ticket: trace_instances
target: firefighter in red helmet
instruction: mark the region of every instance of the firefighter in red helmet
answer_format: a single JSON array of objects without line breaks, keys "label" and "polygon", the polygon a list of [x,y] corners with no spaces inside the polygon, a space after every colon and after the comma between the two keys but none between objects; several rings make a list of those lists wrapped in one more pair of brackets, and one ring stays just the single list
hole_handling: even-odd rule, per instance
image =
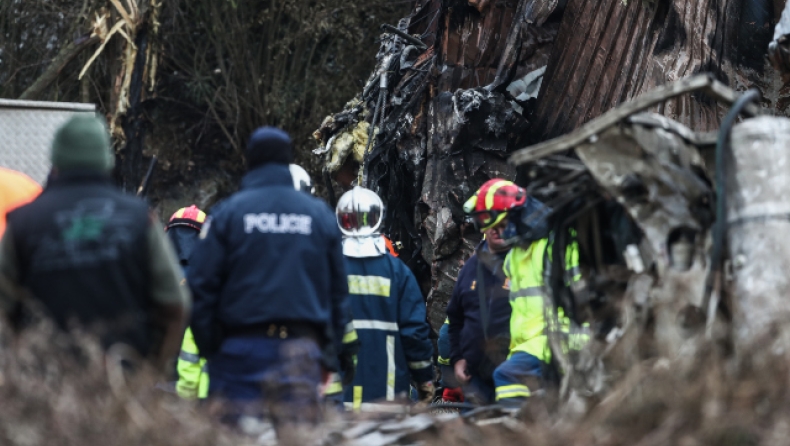
[{"label": "firefighter in red helmet", "polygon": [[[181,397],[189,399],[204,398],[208,395],[208,386],[209,380],[205,364],[207,360],[200,355],[190,328],[186,328],[177,364],[178,380],[176,386],[176,391]],[[198,241],[200,232],[206,219],[206,214],[194,205],[177,210],[171,217],[165,229],[175,247],[179,261],[185,272],[188,268],[189,257],[195,245]]]}]

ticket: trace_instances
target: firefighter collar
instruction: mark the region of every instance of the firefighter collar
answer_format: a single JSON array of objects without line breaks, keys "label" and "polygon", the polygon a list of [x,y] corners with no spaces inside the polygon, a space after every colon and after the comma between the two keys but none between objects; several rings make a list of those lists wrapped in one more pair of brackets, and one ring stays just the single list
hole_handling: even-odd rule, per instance
[{"label": "firefighter collar", "polygon": [[363,237],[344,237],[342,242],[344,255],[353,258],[359,258],[378,257],[386,254],[387,251],[384,239],[379,234]]}]

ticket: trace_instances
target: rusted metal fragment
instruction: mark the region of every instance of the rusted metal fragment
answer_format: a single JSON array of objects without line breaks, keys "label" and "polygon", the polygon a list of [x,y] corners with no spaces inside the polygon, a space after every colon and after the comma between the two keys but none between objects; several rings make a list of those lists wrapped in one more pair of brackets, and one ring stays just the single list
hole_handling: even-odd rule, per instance
[{"label": "rusted metal fragment", "polygon": [[[735,92],[714,79],[708,75],[696,75],[655,89],[645,93],[639,97],[610,110],[572,132],[553,139],[536,144],[516,152],[511,157],[511,162],[520,165],[555,153],[559,153],[574,147],[583,141],[594,136],[600,132],[642,111],[690,93],[704,93],[711,98],[728,105],[732,104],[736,98]],[[744,110],[749,115],[757,115],[760,110],[752,104]],[[669,125],[665,119],[661,125],[677,130],[685,126],[678,123]],[[687,139],[691,131],[686,128]],[[650,119],[658,123],[657,119]]]},{"label": "rusted metal fragment", "polygon": [[780,21],[776,25],[773,38],[769,45],[768,52],[772,65],[784,75],[790,75],[790,4],[787,4],[782,12]]},{"label": "rusted metal fragment", "polygon": [[[534,140],[554,137],[572,130],[616,105],[635,97],[660,85],[701,72],[712,72],[721,81],[733,87],[748,86],[758,81],[765,68],[759,52],[769,44],[762,29],[769,25],[773,15],[755,14],[757,22],[749,24],[741,23],[740,17],[766,1],[724,0],[676,0],[659,2],[607,0],[593,2],[570,0],[564,14],[557,45],[558,50],[552,54],[535,117]],[[655,107],[654,111],[676,120],[697,131],[715,130],[724,111],[720,105],[696,96],[682,96]]]}]

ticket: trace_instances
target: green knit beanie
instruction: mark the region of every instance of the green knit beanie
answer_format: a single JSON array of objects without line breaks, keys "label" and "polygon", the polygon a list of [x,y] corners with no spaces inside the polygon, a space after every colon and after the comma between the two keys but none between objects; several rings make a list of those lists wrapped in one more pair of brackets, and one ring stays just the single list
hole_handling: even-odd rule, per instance
[{"label": "green knit beanie", "polygon": [[108,172],[114,167],[115,159],[110,142],[109,134],[104,119],[86,114],[81,114],[73,117],[57,130],[53,141],[51,156],[52,165],[59,170],[83,169],[96,170],[103,172]]}]

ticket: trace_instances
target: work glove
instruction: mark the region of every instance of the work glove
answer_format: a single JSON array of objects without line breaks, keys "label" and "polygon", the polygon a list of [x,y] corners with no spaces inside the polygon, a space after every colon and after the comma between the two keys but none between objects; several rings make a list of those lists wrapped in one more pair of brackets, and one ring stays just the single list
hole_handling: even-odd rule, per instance
[{"label": "work glove", "polygon": [[420,384],[417,390],[418,392],[418,399],[421,404],[430,405],[433,401],[435,393],[435,387],[433,381],[429,381]]},{"label": "work glove", "polygon": [[343,386],[349,386],[353,381],[355,376],[357,361],[357,356],[358,355],[354,354],[345,353],[339,356],[340,363],[340,367],[342,378],[342,382]]},{"label": "work glove", "polygon": [[464,395],[461,387],[454,388],[444,388],[442,395],[442,400],[445,402],[455,402],[457,403],[464,402]]}]

